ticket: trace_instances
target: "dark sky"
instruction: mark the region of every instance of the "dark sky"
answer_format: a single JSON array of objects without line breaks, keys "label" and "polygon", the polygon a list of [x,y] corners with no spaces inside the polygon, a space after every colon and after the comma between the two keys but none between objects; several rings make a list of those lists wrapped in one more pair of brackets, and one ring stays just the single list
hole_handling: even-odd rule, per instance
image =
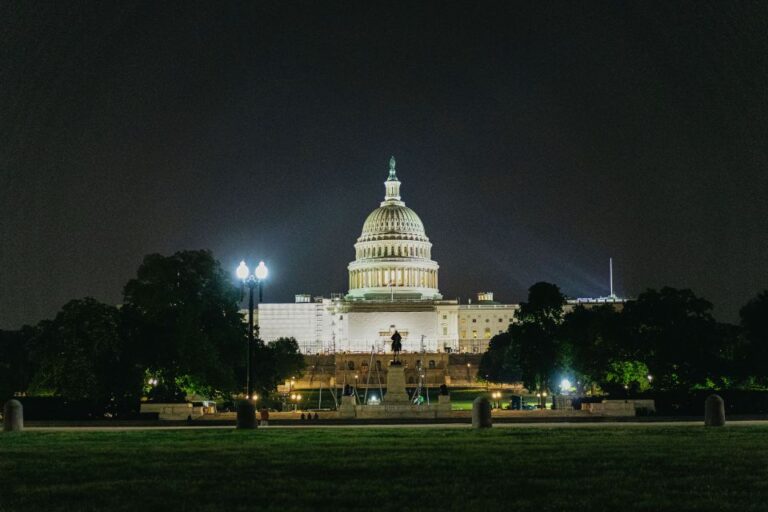
[{"label": "dark sky", "polygon": [[714,303],[717,316],[732,321],[741,305],[768,285],[768,2],[352,2],[92,2],[3,2],[0,12],[0,329],[51,317],[66,300],[88,295],[116,304],[124,286],[147,253],[210,248],[225,267],[234,269],[240,259],[267,261],[272,273],[264,295],[266,301],[291,301],[294,293],[326,294],[347,289],[346,267],[366,215],[382,200],[389,156],[396,155],[404,199],[423,219],[440,269],[440,289],[447,298],[467,297],[479,290],[493,290],[500,301],[524,300],[527,287],[539,280],[555,282],[570,296],[607,295],[607,259],[614,256],[617,292],[632,296],[651,286],[689,287]]}]

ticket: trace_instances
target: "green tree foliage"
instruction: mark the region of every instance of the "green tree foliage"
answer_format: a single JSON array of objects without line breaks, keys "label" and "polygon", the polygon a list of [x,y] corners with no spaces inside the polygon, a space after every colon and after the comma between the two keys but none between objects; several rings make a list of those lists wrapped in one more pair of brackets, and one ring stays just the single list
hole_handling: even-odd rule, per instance
[{"label": "green tree foliage", "polygon": [[179,251],[171,256],[152,254],[145,257],[134,279],[130,280],[124,288],[124,312],[131,340],[139,349],[142,361],[151,374],[157,376],[159,381],[153,396],[158,399],[175,399],[187,392],[210,396],[242,391],[246,345],[246,327],[238,308],[241,291],[213,257],[210,251]]},{"label": "green tree foliage", "polygon": [[616,375],[616,368],[626,361],[632,360],[637,354],[625,343],[626,335],[620,312],[610,305],[588,308],[580,305],[565,316],[560,333],[562,350],[569,355],[567,373],[572,373],[579,385],[577,387],[581,392],[595,383],[605,389],[619,382],[609,376]]},{"label": "green tree foliage", "polygon": [[627,326],[629,347],[639,355],[638,359],[645,363],[654,379],[654,385],[664,389],[687,388],[698,386],[721,386],[728,371],[725,359],[729,349],[724,342],[724,328],[714,320],[711,313],[712,305],[707,301],[694,295],[691,290],[665,287],[659,291],[648,290],[640,295],[637,300],[626,303],[622,316]]},{"label": "green tree foliage", "polygon": [[25,326],[18,330],[0,330],[0,403],[4,403],[8,399],[18,393],[26,391],[36,367],[30,355],[30,349],[32,342],[38,335],[38,328],[30,326]]},{"label": "green tree foliage", "polygon": [[257,339],[254,360],[254,387],[261,396],[266,396],[276,389],[278,385],[291,377],[298,377],[302,375],[305,367],[305,361],[299,350],[298,342],[293,338],[279,338],[266,344]]},{"label": "green tree foliage", "polygon": [[[607,392],[642,391],[651,385],[660,389],[671,389],[704,387],[723,388],[733,384],[740,352],[738,332],[733,326],[718,323],[711,314],[712,305],[689,290],[666,288],[646,291],[635,300],[627,302],[622,311],[610,305],[593,307],[578,307],[563,317],[564,298],[555,285],[538,283],[530,289],[529,300],[521,305],[515,323],[509,329],[509,342],[499,340],[484,358],[483,370],[490,375],[499,375],[499,360],[504,357],[504,368],[510,369],[519,364],[523,383],[530,390],[550,391],[556,389],[561,376],[574,377],[581,392],[595,384]],[[764,313],[768,300],[765,293],[745,306],[742,323],[745,331],[751,333],[749,343],[756,362],[752,368],[753,374],[768,364],[768,345],[765,341]]]},{"label": "green tree foliage", "polygon": [[516,316],[517,322],[512,324],[508,330],[511,338],[507,356],[506,367],[511,370],[516,367],[520,368],[523,384],[530,390],[540,389],[541,391],[554,389],[556,385],[557,375],[564,365],[564,355],[558,335],[562,320],[565,298],[556,285],[548,283],[540,282],[533,285],[529,290],[528,302],[521,303]]},{"label": "green tree foliage", "polygon": [[510,332],[504,332],[491,338],[488,350],[482,355],[478,371],[478,376],[490,382],[503,383],[519,382],[521,380],[520,369],[514,361],[510,361],[507,355],[512,340]]},{"label": "green tree foliage", "polygon": [[764,385],[768,384],[768,336],[768,290],[765,290],[749,301],[740,311],[740,321],[744,345],[740,353],[745,357],[740,361],[744,374],[754,376],[759,383]]},{"label": "green tree foliage", "polygon": [[36,359],[38,366],[29,389],[34,394],[50,394],[76,400],[90,401],[94,413],[129,411],[135,407],[141,395],[142,371],[136,364],[135,355],[122,334],[120,312],[113,306],[103,304],[90,297],[80,300],[73,300],[66,304],[53,320],[40,322],[39,334],[32,342],[32,357]]},{"label": "green tree foliage", "polygon": [[622,388],[632,392],[644,391],[650,388],[651,382],[648,378],[649,372],[648,368],[643,362],[631,360],[615,360],[610,362],[601,383],[602,388],[615,392]]}]

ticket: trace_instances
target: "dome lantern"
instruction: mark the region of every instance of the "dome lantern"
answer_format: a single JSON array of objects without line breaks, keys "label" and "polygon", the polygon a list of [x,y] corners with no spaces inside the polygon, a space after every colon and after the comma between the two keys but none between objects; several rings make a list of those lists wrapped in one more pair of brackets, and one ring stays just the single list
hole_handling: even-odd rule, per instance
[{"label": "dome lantern", "polygon": [[385,188],[386,192],[384,201],[381,206],[383,206],[388,203],[395,204],[404,204],[401,201],[401,197],[399,191],[401,183],[397,178],[395,169],[396,163],[394,156],[391,156],[389,163],[389,174],[388,178],[385,182]]}]

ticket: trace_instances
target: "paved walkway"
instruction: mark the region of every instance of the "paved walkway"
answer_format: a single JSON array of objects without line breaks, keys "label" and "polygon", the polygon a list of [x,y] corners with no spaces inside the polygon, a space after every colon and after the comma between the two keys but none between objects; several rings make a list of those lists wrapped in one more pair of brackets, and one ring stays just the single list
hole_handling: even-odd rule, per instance
[{"label": "paved walkway", "polygon": [[[562,422],[544,423],[540,422],[532,423],[496,423],[493,428],[511,429],[526,428],[549,428],[553,429],[570,428],[618,428],[697,427],[703,426],[703,421],[687,421],[631,422],[624,421],[620,422],[603,422],[589,423],[585,422],[573,423]],[[103,432],[157,430],[194,430],[234,429],[232,425],[202,426],[77,426],[27,427],[24,431],[67,432],[77,431],[84,432]],[[421,429],[425,428],[452,429],[467,429],[472,427],[469,423],[420,423],[418,424],[355,424],[333,425],[273,425],[259,428],[268,430],[277,429],[394,429],[410,428]],[[742,420],[728,422],[725,427],[763,426],[768,427],[768,420]]]}]

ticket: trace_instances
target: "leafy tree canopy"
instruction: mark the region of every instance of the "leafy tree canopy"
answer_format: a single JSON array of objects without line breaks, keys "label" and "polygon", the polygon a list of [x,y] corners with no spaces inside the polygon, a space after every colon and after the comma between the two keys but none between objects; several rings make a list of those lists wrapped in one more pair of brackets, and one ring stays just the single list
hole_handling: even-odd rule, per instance
[{"label": "leafy tree canopy", "polygon": [[224,271],[208,250],[178,252],[170,256],[152,254],[145,257],[134,279],[130,280],[124,288],[124,309],[132,340],[140,349],[141,358],[152,375],[159,375],[156,398],[177,399],[181,390],[210,396],[232,392],[241,391],[246,344],[246,327],[238,308],[240,291],[228,273]]},{"label": "leafy tree canopy", "polygon": [[300,377],[303,373],[305,366],[305,361],[299,350],[298,342],[293,338],[279,338],[266,344],[259,340],[256,344],[254,360],[254,386],[261,396],[266,396],[276,389],[278,385],[291,377]]},{"label": "leafy tree canopy", "polygon": [[743,362],[744,372],[756,377],[763,384],[768,383],[768,346],[768,290],[764,290],[740,309],[740,315],[744,346],[743,353],[745,357]]},{"label": "leafy tree canopy", "polygon": [[709,382],[722,381],[724,367],[721,360],[726,349],[723,345],[722,331],[711,314],[712,304],[696,295],[690,290],[665,287],[659,291],[647,290],[635,300],[627,303],[622,314],[628,326],[631,347],[640,354],[656,384],[663,388],[691,387]]},{"label": "leafy tree canopy", "polygon": [[508,360],[507,355],[512,340],[510,332],[505,332],[491,337],[488,350],[482,355],[478,371],[478,375],[485,380],[492,382],[504,383],[519,382],[521,378],[519,366]]},{"label": "leafy tree canopy", "polygon": [[529,290],[528,302],[521,303],[517,316],[518,322],[509,327],[510,346],[507,352],[505,366],[507,370],[512,371],[519,367],[524,385],[530,390],[550,390],[555,388],[557,376],[564,366],[563,355],[558,337],[559,326],[563,315],[563,307],[566,302],[565,298],[556,285],[548,283],[540,282],[533,285]]},{"label": "leafy tree canopy", "polygon": [[76,400],[87,400],[92,403],[94,412],[117,411],[131,408],[140,398],[142,373],[135,363],[134,355],[121,333],[121,318],[117,308],[99,302],[92,298],[69,301],[53,320],[41,322],[37,339],[33,341],[32,355],[39,365],[29,389],[36,394],[50,394]]},{"label": "leafy tree canopy", "polygon": [[25,326],[18,330],[0,330],[0,403],[3,403],[17,393],[26,391],[36,367],[30,355],[30,351],[33,341],[38,335],[38,328],[30,326]]}]

